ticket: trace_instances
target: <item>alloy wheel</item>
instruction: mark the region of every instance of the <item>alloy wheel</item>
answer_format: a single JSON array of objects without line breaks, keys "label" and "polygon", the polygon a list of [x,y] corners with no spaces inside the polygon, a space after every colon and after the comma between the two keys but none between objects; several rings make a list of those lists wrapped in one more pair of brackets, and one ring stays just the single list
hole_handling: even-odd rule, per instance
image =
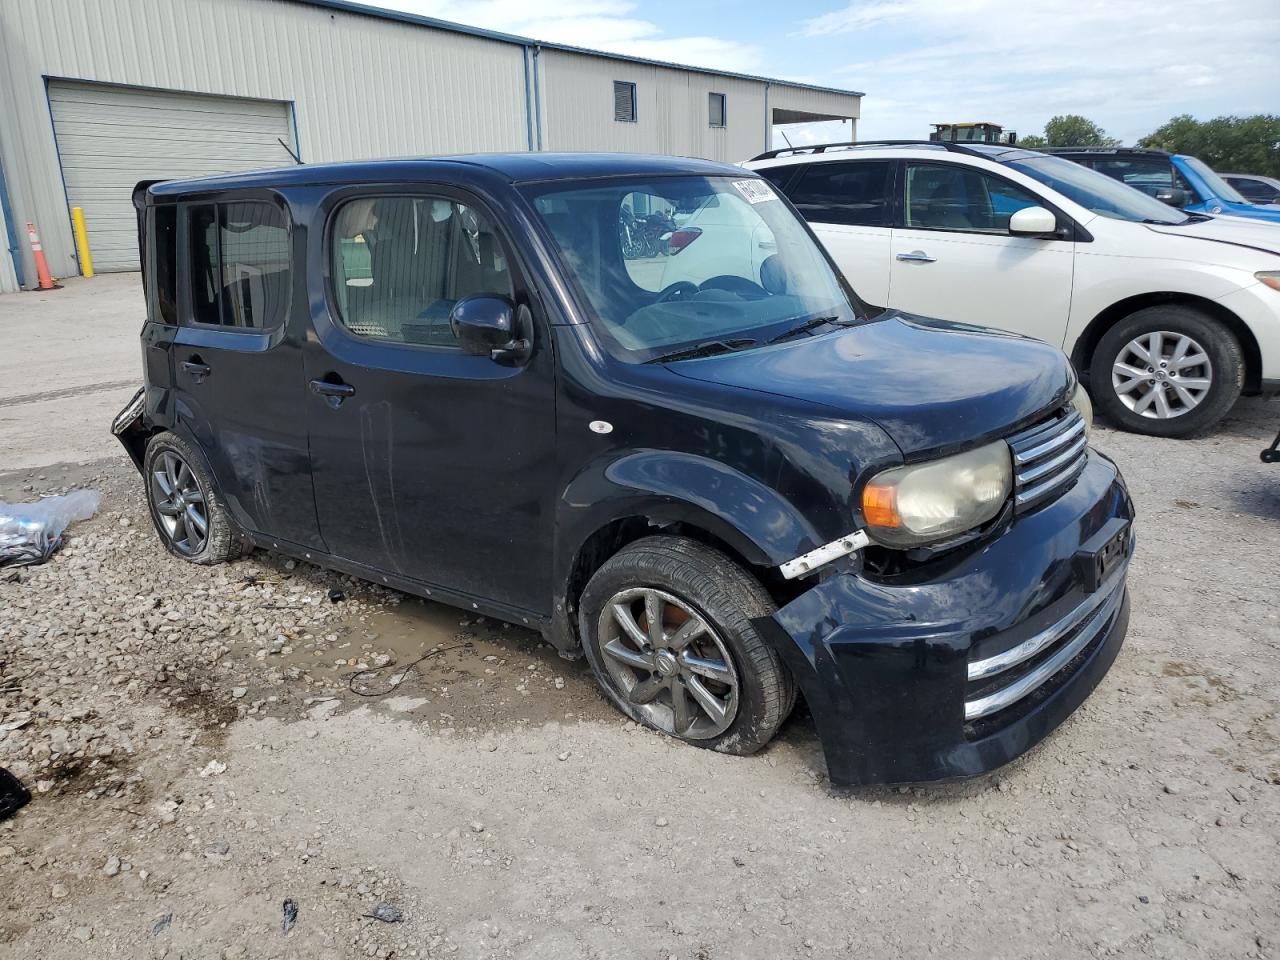
[{"label": "alloy wheel", "polygon": [[186,462],[176,452],[165,450],[153,461],[150,481],[154,507],[169,541],[178,552],[186,556],[196,556],[207,543],[209,523],[205,496],[194,473]]},{"label": "alloy wheel", "polygon": [[1213,371],[1207,352],[1199,342],[1184,334],[1166,331],[1156,331],[1143,334],[1126,343],[1112,365],[1112,385],[1119,399],[1132,412],[1151,419],[1170,419],[1184,415],[1199,405],[1209,393],[1213,383]]},{"label": "alloy wheel", "polygon": [[655,727],[674,736],[696,740],[715,738],[733,724],[738,709],[739,677],[723,640],[705,619],[682,600],[664,591],[642,587],[619,591],[604,606],[599,618],[598,633],[603,663],[625,699]]}]

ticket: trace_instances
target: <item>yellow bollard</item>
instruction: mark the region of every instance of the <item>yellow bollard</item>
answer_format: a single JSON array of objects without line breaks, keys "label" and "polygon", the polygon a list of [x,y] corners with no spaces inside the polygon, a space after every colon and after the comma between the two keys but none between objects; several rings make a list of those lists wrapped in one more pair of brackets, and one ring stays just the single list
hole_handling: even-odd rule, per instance
[{"label": "yellow bollard", "polygon": [[92,261],[82,207],[72,207],[72,214],[75,238],[78,251],[82,275],[87,278],[95,276]]}]

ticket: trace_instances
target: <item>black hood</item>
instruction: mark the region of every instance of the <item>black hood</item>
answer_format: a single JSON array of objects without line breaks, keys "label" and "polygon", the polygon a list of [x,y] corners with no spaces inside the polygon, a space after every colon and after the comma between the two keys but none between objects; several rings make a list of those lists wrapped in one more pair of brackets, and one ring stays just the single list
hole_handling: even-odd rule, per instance
[{"label": "black hood", "polygon": [[1053,345],[998,331],[892,313],[860,326],[762,348],[671,364],[668,369],[685,377],[808,401],[849,416],[873,421],[886,431],[908,458],[936,454],[1006,434],[1070,400],[1075,378],[1066,356]]}]

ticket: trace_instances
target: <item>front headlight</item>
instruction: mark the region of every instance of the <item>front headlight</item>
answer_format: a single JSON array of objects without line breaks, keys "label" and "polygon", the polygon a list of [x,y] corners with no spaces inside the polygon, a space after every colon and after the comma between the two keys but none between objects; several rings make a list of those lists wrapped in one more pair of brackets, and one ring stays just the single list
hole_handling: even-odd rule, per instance
[{"label": "front headlight", "polygon": [[895,468],[876,474],[862,491],[862,506],[868,534],[879,543],[894,547],[909,547],[945,539],[978,526],[996,516],[1009,495],[1013,483],[1009,448],[1004,441],[997,441],[971,451],[926,463]]},{"label": "front headlight", "polygon": [[1087,437],[1090,433],[1092,428],[1094,416],[1091,399],[1083,386],[1078,382],[1072,400],[1073,405],[1085,423],[1085,433]]}]

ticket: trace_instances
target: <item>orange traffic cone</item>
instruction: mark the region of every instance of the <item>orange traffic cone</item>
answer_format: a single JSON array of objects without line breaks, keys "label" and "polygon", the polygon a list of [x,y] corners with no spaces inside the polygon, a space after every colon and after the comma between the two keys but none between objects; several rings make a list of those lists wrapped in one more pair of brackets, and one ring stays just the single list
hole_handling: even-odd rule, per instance
[{"label": "orange traffic cone", "polygon": [[43,250],[42,245],[33,223],[27,222],[27,228],[29,242],[36,266],[39,288],[43,290],[53,289],[55,285],[52,279]]}]

